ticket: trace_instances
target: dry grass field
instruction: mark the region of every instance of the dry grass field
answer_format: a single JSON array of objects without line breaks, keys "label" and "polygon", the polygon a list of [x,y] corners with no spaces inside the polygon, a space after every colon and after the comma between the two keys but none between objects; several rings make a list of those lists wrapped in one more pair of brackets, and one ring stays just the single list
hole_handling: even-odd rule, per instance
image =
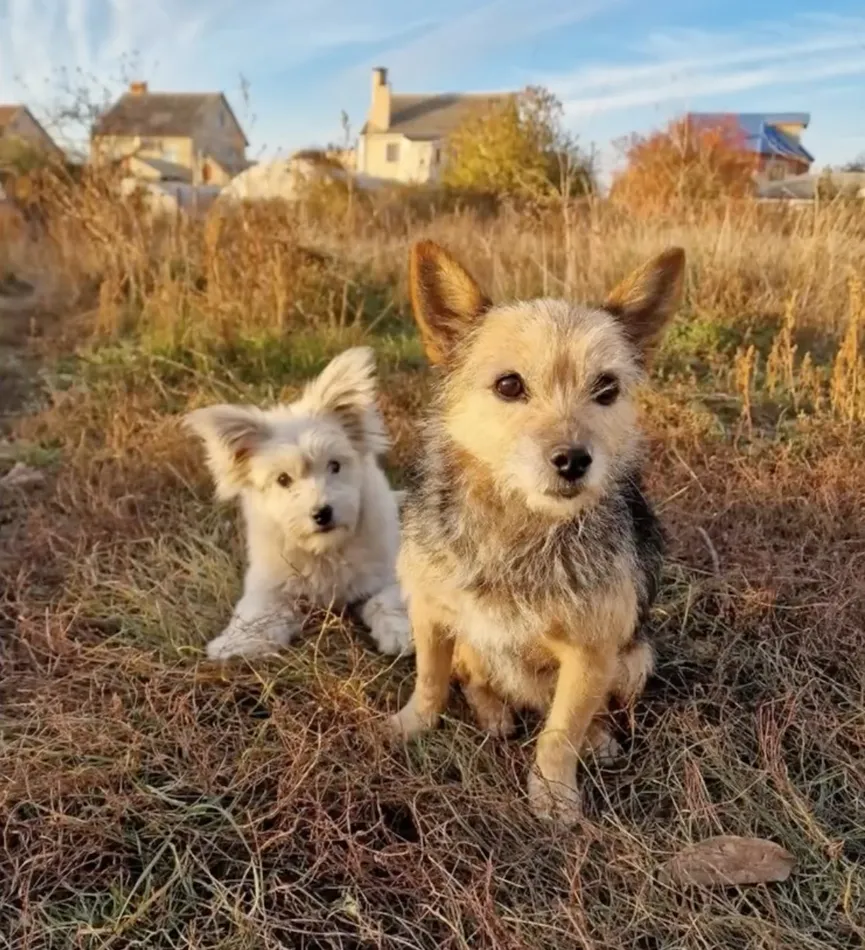
[{"label": "dry grass field", "polygon": [[[285,948],[584,948],[588,950],[851,950],[865,945],[865,486],[865,217],[861,208],[837,204],[789,214],[750,204],[680,209],[663,218],[627,214],[600,201],[552,217],[357,206],[333,215],[259,206],[200,221],[154,222],[84,186],[54,193],[42,232],[0,222],[0,268],[39,285],[39,306],[29,311],[7,300],[0,312],[0,397],[5,399],[0,476],[19,460],[45,474],[42,484],[0,489],[0,948],[251,950]],[[658,672],[634,713],[616,723],[628,756],[615,768],[582,767],[585,813],[580,826],[563,834],[531,818],[523,794],[535,720],[510,741],[483,740],[455,695],[443,729],[407,750],[387,750],[376,725],[411,685],[412,662],[385,663],[340,617],[327,616],[277,660],[222,668],[203,660],[203,643],[220,629],[239,590],[242,552],[234,510],[214,503],[199,449],[177,424],[184,410],[215,400],[265,402],[286,396],[344,345],[369,340],[378,353],[386,416],[395,440],[390,467],[397,481],[412,456],[428,375],[405,303],[405,266],[410,240],[431,236],[456,252],[498,298],[545,294],[595,300],[642,258],[674,242],[689,253],[686,302],[666,340],[644,405],[651,452],[649,483],[671,539],[665,582],[652,622],[660,656]],[[798,867],[784,884],[690,890],[660,882],[658,866],[686,844],[720,833],[769,837],[795,854]]]}]

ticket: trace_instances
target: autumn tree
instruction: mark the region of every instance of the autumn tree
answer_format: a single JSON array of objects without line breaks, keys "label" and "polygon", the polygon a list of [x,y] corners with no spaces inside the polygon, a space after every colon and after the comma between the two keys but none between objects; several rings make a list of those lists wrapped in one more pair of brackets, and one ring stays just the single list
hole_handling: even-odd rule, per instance
[{"label": "autumn tree", "polygon": [[569,197],[592,191],[593,179],[591,158],[582,152],[576,141],[562,126],[563,109],[558,99],[544,87],[528,87],[522,92],[504,98],[484,111],[472,113],[455,129],[446,142],[442,183],[455,189],[537,200],[561,196]]},{"label": "autumn tree", "polygon": [[644,210],[651,213],[667,208],[728,198],[741,198],[754,192],[755,157],[746,150],[741,130],[733,118],[727,123],[707,125],[683,119],[673,122],[665,129],[646,136],[633,136],[622,145],[626,161],[625,168],[613,178],[610,198],[635,210]]}]

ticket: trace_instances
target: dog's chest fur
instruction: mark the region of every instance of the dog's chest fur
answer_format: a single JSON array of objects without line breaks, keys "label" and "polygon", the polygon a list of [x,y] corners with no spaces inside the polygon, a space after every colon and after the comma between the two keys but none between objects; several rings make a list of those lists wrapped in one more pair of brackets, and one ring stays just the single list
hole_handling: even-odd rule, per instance
[{"label": "dog's chest fur", "polygon": [[306,555],[295,550],[287,553],[287,566],[286,593],[292,597],[302,597],[320,605],[340,608],[367,597],[381,588],[383,581],[390,573],[383,552],[353,538],[337,551],[314,555]]},{"label": "dog's chest fur", "polygon": [[621,614],[622,639],[624,644],[641,624],[655,596],[661,564],[662,542],[660,527],[642,493],[638,471],[626,473],[601,502],[570,522],[548,523],[520,507],[518,499],[502,500],[469,486],[456,456],[433,429],[416,486],[406,505],[400,573],[409,595],[429,598],[491,670],[515,687],[529,668],[541,674],[550,663],[550,652],[544,649],[544,638],[560,636],[590,640],[600,630],[610,628],[599,615]]}]

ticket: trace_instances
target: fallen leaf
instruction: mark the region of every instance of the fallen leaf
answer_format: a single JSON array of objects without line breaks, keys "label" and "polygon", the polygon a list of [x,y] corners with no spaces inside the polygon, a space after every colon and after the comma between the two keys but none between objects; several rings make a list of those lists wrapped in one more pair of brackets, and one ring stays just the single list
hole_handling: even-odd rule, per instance
[{"label": "fallen leaf", "polygon": [[45,477],[43,473],[37,469],[30,467],[19,461],[13,467],[7,474],[0,479],[0,485],[13,488],[24,488],[45,482]]},{"label": "fallen leaf", "polygon": [[728,836],[716,836],[685,848],[661,867],[658,878],[664,883],[708,885],[739,885],[785,881],[795,866],[795,858],[787,851],[776,843],[763,839]]}]

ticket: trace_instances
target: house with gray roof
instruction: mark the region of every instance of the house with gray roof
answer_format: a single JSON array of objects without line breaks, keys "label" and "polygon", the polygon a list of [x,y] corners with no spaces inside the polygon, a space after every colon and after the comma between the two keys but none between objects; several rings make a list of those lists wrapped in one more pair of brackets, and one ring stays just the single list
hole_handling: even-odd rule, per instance
[{"label": "house with gray roof", "polygon": [[151,92],[145,82],[134,82],[123,96],[99,117],[92,130],[90,157],[93,164],[120,163],[131,176],[154,182],[166,181],[196,184],[224,185],[250,164],[246,159],[247,137],[223,93],[175,93]]},{"label": "house with gray roof", "polygon": [[512,94],[392,94],[385,67],[378,67],[372,70],[371,102],[367,120],[360,132],[356,170],[360,173],[374,178],[409,183],[424,183],[437,180],[441,170],[446,138],[467,118],[490,110],[506,101]]}]

